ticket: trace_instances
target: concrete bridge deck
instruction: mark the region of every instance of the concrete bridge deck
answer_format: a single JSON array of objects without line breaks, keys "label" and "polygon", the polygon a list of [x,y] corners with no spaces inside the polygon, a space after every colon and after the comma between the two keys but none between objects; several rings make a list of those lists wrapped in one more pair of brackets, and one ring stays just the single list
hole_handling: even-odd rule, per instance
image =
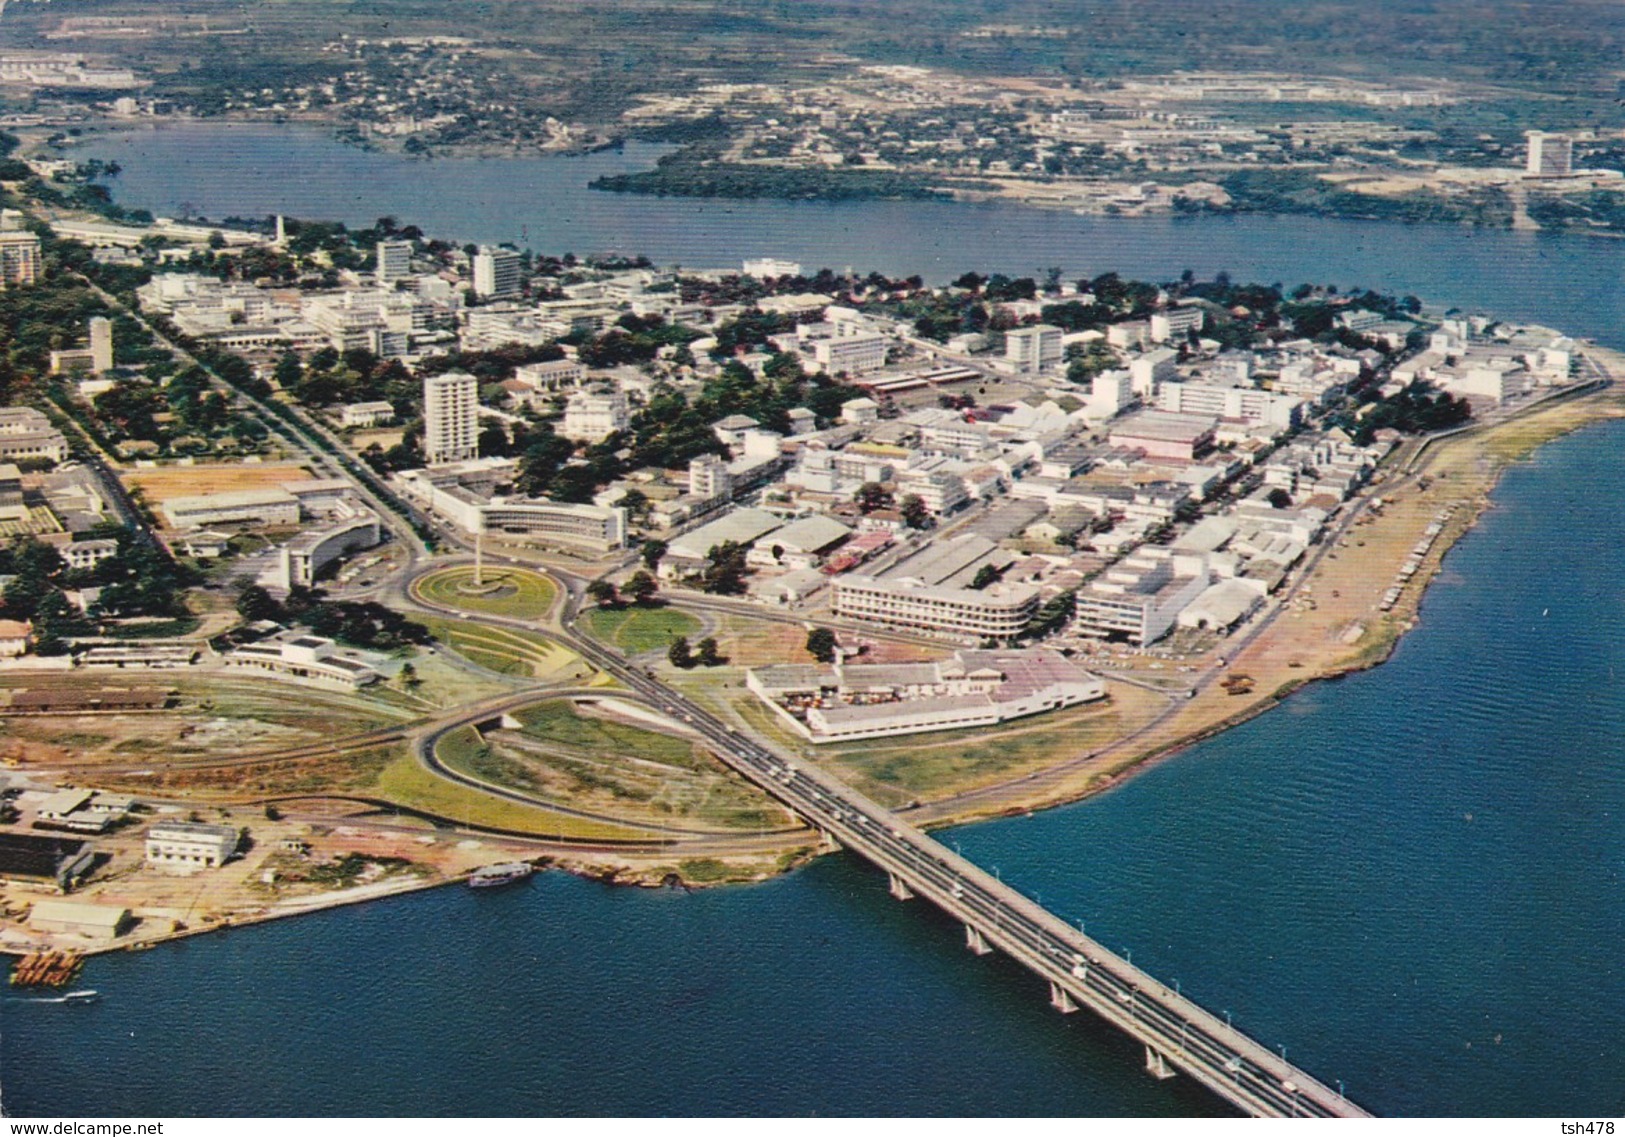
[{"label": "concrete bridge deck", "polygon": [[586,658],[704,736],[721,759],[835,841],[887,871],[896,898],[925,897],[964,924],[968,948],[979,953],[1001,949],[1049,982],[1051,1002],[1062,1014],[1086,1007],[1144,1045],[1148,1071],[1159,1078],[1184,1073],[1252,1116],[1370,1116],[1351,1101],[1133,965],[883,807],[806,762],[776,752],[724,724],[702,708],[586,636],[567,631],[573,647]]}]

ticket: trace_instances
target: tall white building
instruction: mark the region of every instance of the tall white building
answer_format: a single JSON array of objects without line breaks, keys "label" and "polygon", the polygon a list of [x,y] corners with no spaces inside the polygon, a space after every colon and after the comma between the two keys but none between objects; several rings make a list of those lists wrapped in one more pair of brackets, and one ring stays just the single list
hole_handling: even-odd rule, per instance
[{"label": "tall white building", "polygon": [[411,258],[413,247],[411,241],[380,241],[376,247],[376,280],[381,284],[389,284],[404,277],[411,275]]},{"label": "tall white building", "polygon": [[1526,133],[1527,143],[1526,174],[1532,177],[1566,177],[1572,174],[1572,138],[1564,134],[1554,134],[1537,131],[1530,131]]},{"label": "tall white building", "polygon": [[689,492],[693,496],[707,502],[731,497],[733,488],[732,478],[726,463],[715,455],[703,455],[691,460],[689,467]]},{"label": "tall white building", "polygon": [[112,370],[114,363],[113,333],[111,321],[104,316],[90,317],[88,328],[89,349],[92,357],[92,371],[99,375]]},{"label": "tall white building", "polygon": [[463,372],[449,372],[426,378],[424,382],[424,414],[425,428],[424,453],[427,464],[432,465],[470,460],[477,457],[478,409],[477,381],[474,376]]},{"label": "tall white building", "polygon": [[520,253],[512,249],[485,247],[473,258],[474,292],[482,298],[506,297],[519,295],[522,289],[522,262]]},{"label": "tall white building", "polygon": [[1006,358],[1019,372],[1042,372],[1058,366],[1063,358],[1062,330],[1057,327],[1041,324],[1013,329],[1006,333]]},{"label": "tall white building", "polygon": [[0,232],[0,289],[15,285],[30,285],[36,283],[42,272],[41,242],[38,236],[26,230],[7,229]]}]

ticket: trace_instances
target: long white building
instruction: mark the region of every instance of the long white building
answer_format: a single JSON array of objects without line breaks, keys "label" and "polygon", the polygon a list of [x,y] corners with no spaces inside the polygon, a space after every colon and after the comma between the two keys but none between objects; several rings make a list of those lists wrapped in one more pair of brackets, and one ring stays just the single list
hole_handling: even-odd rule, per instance
[{"label": "long white building", "polygon": [[999,640],[1013,638],[1025,628],[1039,606],[1039,590],[1022,584],[995,583],[982,590],[927,586],[911,580],[887,580],[865,575],[836,576],[831,589],[831,607],[835,615],[895,626],[916,628],[949,634]]}]

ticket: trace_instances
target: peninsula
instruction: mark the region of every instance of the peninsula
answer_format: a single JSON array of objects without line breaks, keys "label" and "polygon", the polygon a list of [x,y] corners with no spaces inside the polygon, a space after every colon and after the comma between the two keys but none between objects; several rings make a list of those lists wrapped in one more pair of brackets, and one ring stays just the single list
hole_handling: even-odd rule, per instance
[{"label": "peninsula", "polygon": [[1162,282],[962,275],[950,284],[837,274],[763,257],[714,273],[455,245],[384,218],[366,231],[315,221],[142,223],[70,171],[8,183],[4,206],[6,376],[0,491],[6,514],[0,949],[104,951],[454,880],[483,865],[526,860],[629,883],[700,885],[779,873],[826,847],[823,836],[729,763],[712,735],[657,692],[670,691],[756,748],[801,764],[920,827],[1037,808],[1106,790],[1137,767],[1273,706],[1305,682],[1380,662],[1409,625],[1442,555],[1484,507],[1499,471],[1550,437],[1620,412],[1617,355],[1554,331],[1429,307],[1418,298],[1184,279]]}]

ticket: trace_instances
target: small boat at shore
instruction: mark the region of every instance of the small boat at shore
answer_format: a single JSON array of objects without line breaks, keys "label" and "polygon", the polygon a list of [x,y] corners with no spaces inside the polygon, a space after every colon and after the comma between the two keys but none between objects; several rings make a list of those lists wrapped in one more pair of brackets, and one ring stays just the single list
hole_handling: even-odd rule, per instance
[{"label": "small boat at shore", "polygon": [[477,869],[467,878],[469,887],[478,889],[497,887],[528,878],[535,869],[527,862],[512,862],[485,866]]}]

